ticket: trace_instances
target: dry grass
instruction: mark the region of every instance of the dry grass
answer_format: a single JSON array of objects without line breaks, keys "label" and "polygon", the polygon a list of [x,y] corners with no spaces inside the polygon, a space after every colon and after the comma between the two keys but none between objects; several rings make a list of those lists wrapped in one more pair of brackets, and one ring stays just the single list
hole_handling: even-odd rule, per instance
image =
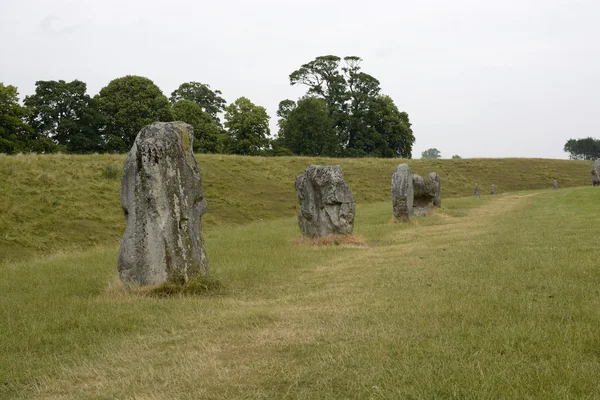
[{"label": "dry grass", "polygon": [[304,237],[292,239],[294,240],[291,242],[299,246],[310,247],[316,247],[339,246],[354,248],[367,247],[367,244],[364,238],[353,235],[342,235],[333,234],[322,237],[314,238]]}]

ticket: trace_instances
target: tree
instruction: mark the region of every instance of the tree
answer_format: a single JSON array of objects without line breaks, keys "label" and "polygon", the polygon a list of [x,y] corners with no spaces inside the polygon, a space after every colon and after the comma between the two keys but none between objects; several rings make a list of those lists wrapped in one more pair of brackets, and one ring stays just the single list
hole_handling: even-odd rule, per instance
[{"label": "tree", "polygon": [[180,85],[179,88],[172,92],[170,99],[171,103],[174,104],[181,100],[188,100],[196,102],[204,112],[208,113],[214,122],[220,127],[222,126],[219,116],[225,110],[226,102],[221,96],[222,92],[218,90],[212,90],[209,85],[196,82],[188,82]]},{"label": "tree", "polygon": [[270,132],[268,123],[269,117],[265,108],[254,104],[248,99],[244,97],[240,97],[226,108],[225,119],[225,126],[228,130],[229,137],[228,144],[229,151],[234,154],[255,155],[268,146],[269,141],[268,137]]},{"label": "tree", "polygon": [[362,71],[360,66],[362,59],[355,56],[349,56],[342,59],[336,56],[330,55],[318,57],[290,74],[290,85],[302,84],[308,87],[307,95],[323,99],[327,107],[329,116],[334,122],[340,155],[356,157],[367,156],[385,157],[400,156],[411,156],[414,137],[406,113],[400,113],[389,97],[380,95],[380,82],[374,77]]},{"label": "tree", "polygon": [[569,153],[569,157],[572,159],[581,160],[594,160],[600,158],[600,141],[590,137],[582,139],[570,139],[566,142],[564,147],[564,151]]},{"label": "tree", "polygon": [[11,85],[6,86],[0,82],[0,153],[12,154],[20,152],[30,152],[30,143],[33,138],[33,129],[23,120],[27,115],[27,110],[19,104],[18,91],[16,87]]},{"label": "tree", "polygon": [[193,126],[195,139],[194,144],[194,151],[204,153],[216,153],[220,152],[220,143],[219,139],[223,134],[223,130],[215,122],[208,113],[204,111],[196,102],[188,100],[178,100],[172,107],[173,119],[185,122]]},{"label": "tree", "polygon": [[424,158],[433,159],[437,159],[441,158],[441,154],[439,150],[435,148],[430,148],[430,149],[423,151],[421,155],[423,159]]},{"label": "tree", "polygon": [[462,157],[458,155],[454,155],[453,154],[452,159],[462,159]]},{"label": "tree", "polygon": [[96,97],[101,114],[106,118],[106,124],[104,132],[108,151],[119,152],[127,151],[132,145],[138,132],[145,126],[153,122],[161,121],[166,122],[173,120],[169,102],[158,87],[149,79],[144,77],[128,75],[114,80],[104,87]]},{"label": "tree", "polygon": [[382,146],[375,150],[374,155],[381,157],[391,157],[412,158],[412,147],[415,141],[408,115],[406,112],[400,112],[390,96],[379,96],[372,100],[371,113],[369,120],[376,131],[382,138],[384,142]]},{"label": "tree", "polygon": [[278,113],[281,119],[277,122],[280,127],[277,144],[287,148],[297,155],[314,156],[336,156],[338,152],[338,140],[335,127],[335,122],[329,115],[327,105],[324,99],[308,96],[299,100],[297,104],[290,100],[285,100],[280,103]]},{"label": "tree", "polygon": [[104,142],[101,134],[103,119],[97,108],[96,103],[86,92],[86,84],[78,80],[67,82],[61,80],[57,81],[37,81],[35,94],[25,97],[24,104],[29,109],[28,121],[39,138],[46,138],[57,144],[62,145],[71,153],[80,153],[99,152],[104,150]]}]

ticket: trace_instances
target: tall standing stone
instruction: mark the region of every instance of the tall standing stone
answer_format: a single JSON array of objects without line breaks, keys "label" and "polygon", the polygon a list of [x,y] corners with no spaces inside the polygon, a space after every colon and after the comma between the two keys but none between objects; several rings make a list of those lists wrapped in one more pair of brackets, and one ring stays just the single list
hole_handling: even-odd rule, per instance
[{"label": "tall standing stone", "polygon": [[301,207],[297,217],[302,235],[312,237],[320,237],[332,234],[339,234],[348,235],[352,234],[355,214],[355,203],[350,189],[344,180],[341,166],[313,166],[306,167],[305,172],[296,178],[295,185],[299,203]]},{"label": "tall standing stone", "polygon": [[400,164],[395,169],[392,179],[392,184],[391,188],[393,211],[395,218],[402,221],[407,221],[412,217],[413,211],[413,204],[414,194],[413,181],[410,167],[406,164]]},{"label": "tall standing stone", "polygon": [[490,193],[491,195],[495,195],[496,193],[496,188],[494,184],[491,185],[491,189]]},{"label": "tall standing stone", "polygon": [[120,247],[118,262],[119,277],[122,281],[150,285],[168,282],[184,283],[200,275],[209,273],[209,267],[205,252],[205,247],[201,232],[201,217],[207,206],[203,195],[201,174],[193,154],[193,127],[181,122],[157,122],[143,128],[138,134],[125,162],[121,187],[121,202],[127,223]]},{"label": "tall standing stone", "polygon": [[429,214],[433,211],[434,201],[436,194],[436,183],[430,179],[425,179],[417,174],[413,174],[412,176],[414,192],[413,211],[413,215],[418,216],[424,216]]},{"label": "tall standing stone", "polygon": [[441,179],[440,177],[437,173],[433,172],[429,174],[429,180],[434,183],[435,189],[435,197],[433,201],[433,205],[438,208],[442,207],[441,206]]},{"label": "tall standing stone", "polygon": [[553,179],[552,188],[554,190],[558,190],[559,188],[556,178],[554,181]]},{"label": "tall standing stone", "polygon": [[476,198],[480,198],[480,191],[479,186],[476,182],[474,190],[474,197]]},{"label": "tall standing stone", "polygon": [[599,159],[595,161],[591,170],[593,187],[594,186],[600,186],[600,159]]}]

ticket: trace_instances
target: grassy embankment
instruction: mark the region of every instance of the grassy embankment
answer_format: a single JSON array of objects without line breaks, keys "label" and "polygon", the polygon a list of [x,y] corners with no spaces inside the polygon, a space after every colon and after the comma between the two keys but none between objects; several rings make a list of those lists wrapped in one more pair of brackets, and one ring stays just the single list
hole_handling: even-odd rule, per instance
[{"label": "grassy embankment", "polygon": [[[35,255],[44,255],[61,250],[81,249],[118,243],[124,230],[124,221],[119,203],[120,175],[125,155],[98,155],[82,156],[62,155],[28,156],[0,156],[0,262],[7,260],[23,260]],[[395,166],[404,160],[360,159],[336,159],[293,157],[269,158],[211,155],[196,155],[203,174],[205,194],[208,201],[208,212],[202,220],[206,231],[262,220],[271,220],[295,215],[298,206],[293,184],[295,176],[299,174],[310,164],[342,165],[344,173],[358,203],[390,202],[390,181]],[[441,175],[443,198],[470,196],[475,182],[479,183],[484,195],[493,182],[500,192],[549,188],[553,178],[557,179],[562,187],[590,185],[590,162],[535,159],[467,159],[463,160],[407,160],[414,171],[425,176],[434,170]],[[107,179],[101,174],[107,165],[120,171],[114,179]]]}]

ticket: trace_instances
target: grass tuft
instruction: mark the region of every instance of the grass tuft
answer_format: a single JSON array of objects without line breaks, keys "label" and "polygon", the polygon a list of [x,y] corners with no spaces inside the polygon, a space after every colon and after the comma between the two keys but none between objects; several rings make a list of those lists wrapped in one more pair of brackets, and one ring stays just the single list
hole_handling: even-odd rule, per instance
[{"label": "grass tuft", "polygon": [[184,284],[169,282],[143,291],[144,294],[149,297],[163,298],[177,296],[203,296],[225,294],[224,285],[217,279],[212,276],[208,276],[200,275],[200,276]]},{"label": "grass tuft", "polygon": [[117,179],[119,174],[119,169],[115,166],[111,164],[106,164],[103,168],[101,173],[102,177],[106,179],[113,180]]}]

